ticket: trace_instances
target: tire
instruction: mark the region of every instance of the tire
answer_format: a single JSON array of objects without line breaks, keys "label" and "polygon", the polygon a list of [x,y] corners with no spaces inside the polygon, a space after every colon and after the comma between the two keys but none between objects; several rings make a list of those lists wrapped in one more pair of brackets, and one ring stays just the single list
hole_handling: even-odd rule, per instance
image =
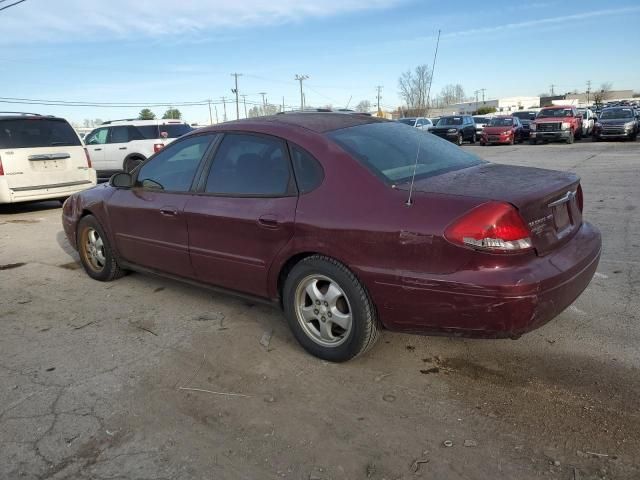
[{"label": "tire", "polygon": [[566,143],[569,144],[573,144],[574,142],[575,137],[574,136],[574,132],[572,131],[570,131],[569,136],[566,140]]},{"label": "tire", "polygon": [[137,157],[133,156],[135,157],[129,157],[125,159],[123,166],[123,170],[128,173],[130,173],[141,164],[145,161],[142,157]]},{"label": "tire", "polygon": [[[295,337],[305,350],[316,357],[333,362],[341,362],[349,360],[364,353],[372,347],[378,338],[380,327],[375,308],[364,286],[346,266],[331,258],[319,255],[315,255],[303,259],[293,267],[286,279],[283,290],[283,304],[286,318]],[[341,318],[342,326],[334,320]]]},{"label": "tire", "polygon": [[530,145],[535,145],[537,144],[537,140],[535,139],[530,139],[529,142]]},{"label": "tire", "polygon": [[107,282],[122,277],[125,273],[118,264],[108,238],[103,229],[95,217],[91,215],[87,215],[80,220],[78,227],[77,240],[78,250],[83,267],[88,275],[95,280]]},{"label": "tire", "polygon": [[515,134],[513,134],[510,139],[509,141],[509,145],[511,145],[511,146],[515,144]]},{"label": "tire", "polygon": [[575,140],[581,140],[583,136],[582,129],[580,129],[579,132],[577,132],[575,136]]},{"label": "tire", "polygon": [[470,144],[475,144],[476,142],[477,136],[476,138],[476,133],[473,133]]},{"label": "tire", "polygon": [[459,133],[457,138],[456,143],[458,146],[462,146],[464,141],[462,133]]}]

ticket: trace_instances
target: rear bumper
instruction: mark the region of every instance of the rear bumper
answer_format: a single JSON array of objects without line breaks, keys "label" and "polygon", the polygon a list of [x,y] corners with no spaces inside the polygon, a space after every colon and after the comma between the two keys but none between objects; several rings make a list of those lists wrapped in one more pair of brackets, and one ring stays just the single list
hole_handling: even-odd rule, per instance
[{"label": "rear bumper", "polygon": [[462,270],[448,275],[436,276],[407,271],[405,275],[377,276],[369,286],[383,323],[388,329],[425,334],[445,334],[463,336],[495,338],[515,337],[544,325],[573,303],[589,284],[597,268],[601,251],[601,236],[599,230],[585,222],[571,240],[553,253],[542,257],[532,256],[530,260],[513,267],[495,269],[491,268]]},{"label": "rear bumper", "polygon": [[42,185],[38,185],[18,187],[10,187],[6,178],[0,177],[0,204],[5,203],[10,203],[47,200],[67,197],[77,192],[83,191],[96,185],[96,172],[92,169],[87,169],[87,176],[83,179],[61,183]]}]

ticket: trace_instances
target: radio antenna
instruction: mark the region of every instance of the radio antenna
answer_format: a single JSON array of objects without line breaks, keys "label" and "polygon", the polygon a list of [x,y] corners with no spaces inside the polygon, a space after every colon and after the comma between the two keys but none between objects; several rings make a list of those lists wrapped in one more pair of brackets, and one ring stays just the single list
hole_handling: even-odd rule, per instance
[{"label": "radio antenna", "polygon": [[[422,139],[426,132],[421,131],[420,133],[417,150],[411,181],[408,198],[405,204],[409,208],[413,203],[412,196],[417,168],[421,147]],[[441,30],[438,30],[437,40],[436,45],[433,61],[431,73],[426,100],[427,113],[428,112],[429,104],[430,94],[435,68],[436,61],[438,52]]]}]

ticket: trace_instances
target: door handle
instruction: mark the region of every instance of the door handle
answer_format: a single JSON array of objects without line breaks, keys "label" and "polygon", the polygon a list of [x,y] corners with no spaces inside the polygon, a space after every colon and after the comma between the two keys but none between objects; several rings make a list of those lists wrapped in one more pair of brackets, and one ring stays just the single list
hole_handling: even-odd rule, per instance
[{"label": "door handle", "polygon": [[160,209],[160,211],[161,215],[166,216],[170,216],[172,217],[177,216],[178,212],[176,208],[172,207],[164,207]]},{"label": "door handle", "polygon": [[96,151],[100,151],[103,149],[101,148],[95,148],[92,150]]},{"label": "door handle", "polygon": [[125,150],[128,148],[126,147],[120,147],[119,150]]},{"label": "door handle", "polygon": [[278,218],[274,215],[264,215],[258,218],[258,223],[261,227],[271,229],[276,229],[280,227],[280,222]]}]

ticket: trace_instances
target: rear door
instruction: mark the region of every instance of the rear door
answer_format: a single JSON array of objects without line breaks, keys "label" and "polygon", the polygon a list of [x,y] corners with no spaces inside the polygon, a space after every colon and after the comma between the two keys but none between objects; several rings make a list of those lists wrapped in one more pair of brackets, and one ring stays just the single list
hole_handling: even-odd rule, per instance
[{"label": "rear door", "polygon": [[189,232],[191,259],[198,279],[207,283],[260,296],[267,296],[267,273],[274,258],[293,236],[297,194],[286,144],[283,140],[271,136],[237,133],[225,135],[200,186],[198,195],[189,199],[185,209]]},{"label": "rear door", "polygon": [[108,201],[107,209],[117,249],[121,257],[131,263],[157,271],[187,278],[195,278],[188,251],[188,234],[185,207],[192,194],[192,184],[216,134],[203,134],[189,137],[170,145],[141,167],[138,172],[135,187],[125,189],[118,189]]},{"label": "rear door", "polygon": [[85,144],[94,168],[98,171],[108,170],[105,166],[105,154],[104,150],[108,139],[109,131],[108,127],[102,127],[94,130],[85,137]]},{"label": "rear door", "polygon": [[125,125],[123,126],[113,126],[109,128],[109,134],[107,142],[104,146],[105,168],[109,170],[122,170],[123,168],[124,158],[128,155],[129,133],[129,127]]},{"label": "rear door", "polygon": [[88,164],[82,143],[77,134],[65,119],[35,116],[0,120],[0,157],[8,187],[15,191],[23,191],[57,187],[90,184],[87,175]]}]

